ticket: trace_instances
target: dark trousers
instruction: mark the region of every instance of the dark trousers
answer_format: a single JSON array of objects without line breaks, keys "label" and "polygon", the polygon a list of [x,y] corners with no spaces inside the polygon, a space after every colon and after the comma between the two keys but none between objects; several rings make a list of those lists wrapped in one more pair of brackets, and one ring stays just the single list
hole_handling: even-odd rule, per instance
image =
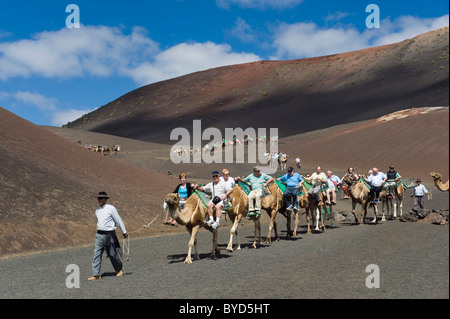
[{"label": "dark trousers", "polygon": [[415,196],[414,199],[414,207],[419,207],[421,209],[425,208],[424,207],[424,201],[423,196]]},{"label": "dark trousers", "polygon": [[[372,199],[373,200],[377,200],[379,199],[379,195],[382,189],[382,186],[377,186],[379,187],[373,186],[372,186],[370,190],[370,195]],[[375,198],[374,196],[375,194]]]},{"label": "dark trousers", "polygon": [[293,187],[287,187],[286,190],[283,195],[283,198],[285,202],[287,207],[289,207],[291,204],[293,208],[297,208],[297,203],[299,191],[299,188]]}]

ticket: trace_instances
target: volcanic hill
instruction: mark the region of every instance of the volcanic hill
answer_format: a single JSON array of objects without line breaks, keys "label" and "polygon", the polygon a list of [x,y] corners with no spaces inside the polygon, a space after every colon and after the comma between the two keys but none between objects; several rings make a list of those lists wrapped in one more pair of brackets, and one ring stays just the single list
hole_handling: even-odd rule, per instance
[{"label": "volcanic hill", "polygon": [[67,125],[70,128],[76,128],[153,142],[170,143],[170,133],[174,128],[183,127],[191,131],[194,119],[202,119],[202,128],[215,127],[222,130],[228,127],[279,128],[280,138],[343,124],[373,119],[401,110],[416,107],[449,105],[449,32],[447,27],[394,44],[352,52],[314,58],[284,61],[264,61],[223,67],[195,73],[142,87],[129,93]]},{"label": "volcanic hill", "polygon": [[[77,143],[71,142],[25,120],[0,107],[0,256],[14,253],[67,247],[79,244],[92,243],[96,229],[95,211],[97,204],[96,196],[99,191],[107,191],[111,198],[110,202],[115,206],[126,223],[127,231],[131,232],[139,229],[161,213],[162,199],[169,189],[175,188],[177,181],[161,174],[147,170],[105,157],[98,153],[90,152]],[[154,224],[152,229],[160,234],[168,230],[159,222]],[[147,237],[152,232],[146,232]]]}]

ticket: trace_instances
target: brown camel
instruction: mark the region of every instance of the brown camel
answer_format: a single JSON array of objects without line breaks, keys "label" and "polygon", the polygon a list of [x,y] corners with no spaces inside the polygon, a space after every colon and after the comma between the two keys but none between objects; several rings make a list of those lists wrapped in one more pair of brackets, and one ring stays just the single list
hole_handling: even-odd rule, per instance
[{"label": "brown camel", "polygon": [[[233,205],[233,209],[230,209],[227,213],[233,223],[233,225],[230,231],[230,239],[227,248],[228,251],[233,251],[233,237],[236,236],[237,242],[236,250],[241,250],[239,239],[238,231],[238,227],[241,222],[243,217],[247,216],[248,212],[248,197],[240,186],[236,184],[233,189],[233,191],[229,196]],[[254,248],[262,244],[261,235],[260,218],[252,218],[255,224],[255,236],[253,244]],[[257,232],[258,234],[258,241],[257,238]]]},{"label": "brown camel", "polygon": [[434,181],[435,186],[442,192],[449,191],[449,180],[444,184],[443,185],[441,178],[442,178],[442,174],[435,172],[430,173]]},{"label": "brown camel", "polygon": [[360,225],[363,226],[364,224],[364,220],[367,214],[367,210],[368,206],[373,206],[375,218],[371,221],[374,223],[377,223],[377,205],[370,203],[370,199],[369,190],[365,184],[362,178],[356,181],[348,176],[344,181],[349,187],[349,193],[352,200],[352,212],[355,217],[356,224],[358,223],[358,219],[355,212],[356,204],[361,204],[361,211],[360,218],[361,216]]},{"label": "brown camel", "polygon": [[283,193],[276,183],[272,182],[268,187],[271,194],[261,199],[261,208],[265,210],[268,214],[270,218],[269,229],[267,238],[265,243],[271,243],[271,232],[273,228],[275,235],[275,240],[280,242],[280,239],[277,230],[277,225],[275,221],[276,216],[279,211],[287,218],[287,236],[289,239],[292,235],[291,226],[291,211],[286,211],[286,206],[283,199]]},{"label": "brown camel", "polygon": [[183,209],[181,209],[180,203],[180,199],[178,194],[171,193],[166,196],[164,201],[167,203],[169,214],[177,223],[186,227],[191,236],[189,243],[189,248],[185,263],[192,263],[191,254],[193,246],[194,248],[194,260],[198,260],[199,258],[197,247],[196,237],[199,230],[202,227],[212,232],[213,236],[213,247],[211,255],[211,258],[216,258],[216,253],[220,254],[220,250],[217,245],[218,231],[213,229],[204,222],[208,216],[206,207],[197,193],[192,194],[187,200]]}]

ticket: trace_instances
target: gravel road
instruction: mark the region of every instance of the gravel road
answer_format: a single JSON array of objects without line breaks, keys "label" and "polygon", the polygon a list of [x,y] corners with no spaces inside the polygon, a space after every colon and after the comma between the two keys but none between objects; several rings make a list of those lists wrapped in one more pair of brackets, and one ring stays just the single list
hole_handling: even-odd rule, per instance
[{"label": "gravel road", "polygon": [[[208,259],[212,243],[210,233],[202,229],[198,236],[199,251],[201,259],[189,265],[184,264],[189,237],[187,233],[153,238],[130,240],[130,261],[124,260],[125,277],[115,277],[109,260],[104,257],[102,270],[105,276],[100,281],[90,282],[86,280],[91,274],[92,246],[4,259],[0,260],[0,298],[16,298],[89,299],[102,298],[201,299],[257,299],[262,301],[269,299],[340,298],[362,298],[366,299],[393,298],[449,298],[449,227],[416,223],[402,223],[396,220],[365,226],[335,223],[323,233],[305,234],[304,222],[297,236],[291,240],[285,240],[285,220],[281,215],[278,219],[281,230],[282,241],[262,245],[257,250],[250,247],[253,237],[253,224],[249,220],[241,229],[240,236],[243,250],[231,252],[225,250],[229,237],[229,228],[223,226],[219,231],[220,256],[216,260]],[[66,279],[75,272],[66,272],[66,267],[73,264],[79,266],[80,288],[66,288]],[[367,289],[366,278],[377,274],[372,270],[366,273],[366,266],[375,264],[379,268],[379,288]],[[262,235],[268,233],[263,219]]]}]

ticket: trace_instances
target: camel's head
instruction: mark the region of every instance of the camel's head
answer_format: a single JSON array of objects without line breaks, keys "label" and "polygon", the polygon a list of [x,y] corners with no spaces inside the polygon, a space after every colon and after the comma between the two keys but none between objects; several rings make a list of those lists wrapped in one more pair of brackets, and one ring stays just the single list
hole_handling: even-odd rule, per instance
[{"label": "camel's head", "polygon": [[166,195],[164,200],[167,204],[170,207],[174,207],[178,205],[180,201],[179,195],[174,193],[173,193]]},{"label": "camel's head", "polygon": [[441,174],[435,172],[431,172],[430,174],[434,180],[438,180],[441,179]]},{"label": "camel's head", "polygon": [[345,183],[349,186],[351,186],[357,181],[353,178],[348,176],[343,179],[344,183]]}]

